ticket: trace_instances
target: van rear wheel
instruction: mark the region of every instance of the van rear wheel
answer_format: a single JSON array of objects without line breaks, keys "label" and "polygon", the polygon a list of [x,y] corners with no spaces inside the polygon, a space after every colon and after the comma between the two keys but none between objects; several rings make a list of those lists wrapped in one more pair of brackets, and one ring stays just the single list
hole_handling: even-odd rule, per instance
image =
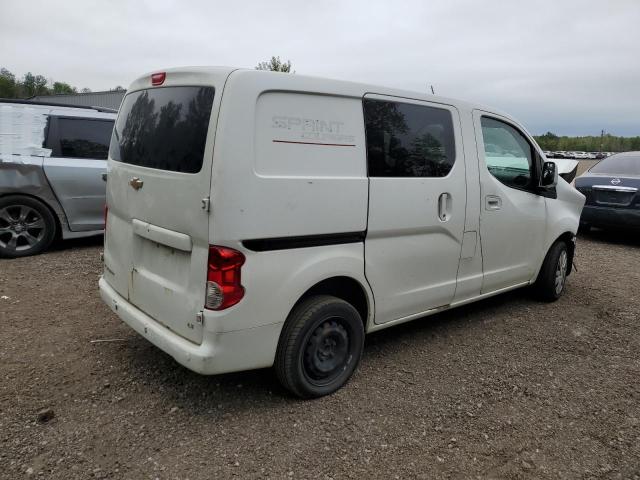
[{"label": "van rear wheel", "polygon": [[304,398],[320,397],[334,392],[347,382],[355,370],[360,360],[364,345],[364,329],[360,315],[354,307],[345,301],[329,295],[318,295],[307,298],[294,308],[286,321],[279,342],[275,362],[276,373],[283,386],[295,395]]},{"label": "van rear wheel", "polygon": [[17,195],[11,195],[0,198],[0,257],[14,258],[38,254],[46,249],[51,243],[55,237],[56,231],[56,223],[53,215],[47,206],[34,198]]}]

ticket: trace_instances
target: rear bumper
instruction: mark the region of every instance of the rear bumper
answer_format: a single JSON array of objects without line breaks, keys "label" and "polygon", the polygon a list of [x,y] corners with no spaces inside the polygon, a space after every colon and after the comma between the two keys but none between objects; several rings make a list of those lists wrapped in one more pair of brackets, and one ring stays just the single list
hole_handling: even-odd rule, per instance
[{"label": "rear bumper", "polygon": [[586,224],[598,227],[601,226],[632,228],[640,228],[640,210],[628,208],[617,208],[594,206],[585,205],[581,215],[580,222]]},{"label": "rear bumper", "polygon": [[153,344],[171,356],[179,363],[189,369],[201,374],[218,374],[273,366],[279,335],[283,324],[279,323],[241,330],[226,332],[217,331],[216,319],[205,317],[204,322],[203,342],[199,345],[195,344],[174,333],[160,324],[130,303],[113,289],[105,279],[101,278],[99,282],[100,293],[103,300],[124,322]]}]

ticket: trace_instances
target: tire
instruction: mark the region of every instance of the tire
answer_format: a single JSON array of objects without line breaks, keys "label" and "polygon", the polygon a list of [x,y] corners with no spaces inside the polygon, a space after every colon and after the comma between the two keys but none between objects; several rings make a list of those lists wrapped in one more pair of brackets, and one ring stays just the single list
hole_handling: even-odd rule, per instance
[{"label": "tire", "polygon": [[280,337],[274,365],[278,379],[285,388],[295,395],[302,398],[315,398],[330,394],[342,387],[349,379],[359,364],[364,345],[364,329],[362,320],[357,310],[349,303],[330,295],[318,295],[307,298],[295,307],[287,319]]},{"label": "tire", "polygon": [[534,291],[537,297],[542,301],[553,302],[560,298],[564,292],[566,285],[566,279],[568,268],[569,255],[566,243],[562,241],[558,241],[551,247],[546,256],[534,286]]},{"label": "tire", "polygon": [[45,250],[55,238],[57,229],[55,218],[47,206],[34,198],[17,195],[11,195],[0,198],[0,257],[15,258],[38,254]]}]

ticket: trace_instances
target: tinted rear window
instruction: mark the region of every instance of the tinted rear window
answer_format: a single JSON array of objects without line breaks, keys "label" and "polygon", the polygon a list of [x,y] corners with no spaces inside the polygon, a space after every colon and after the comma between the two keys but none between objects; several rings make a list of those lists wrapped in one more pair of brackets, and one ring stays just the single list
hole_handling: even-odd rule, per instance
[{"label": "tinted rear window", "polygon": [[591,172],[596,173],[616,175],[632,175],[636,176],[640,175],[640,155],[633,155],[623,154],[621,155],[614,155],[602,160],[597,164],[591,168]]},{"label": "tinted rear window", "polygon": [[134,92],[125,96],[116,123],[109,152],[111,159],[122,162],[152,168],[187,173],[198,173],[202,166],[207,133],[214,97],[214,87],[183,86],[158,88]]}]

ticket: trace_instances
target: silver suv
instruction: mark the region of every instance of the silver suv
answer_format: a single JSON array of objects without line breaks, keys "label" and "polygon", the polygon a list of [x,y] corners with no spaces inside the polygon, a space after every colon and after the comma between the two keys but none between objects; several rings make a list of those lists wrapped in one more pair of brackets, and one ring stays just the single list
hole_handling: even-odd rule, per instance
[{"label": "silver suv", "polygon": [[102,234],[104,229],[105,183],[103,177],[106,172],[106,160],[115,118],[115,111],[93,107],[76,107],[11,100],[0,100],[0,256],[12,258],[36,254],[44,251],[55,238],[67,239]]}]

